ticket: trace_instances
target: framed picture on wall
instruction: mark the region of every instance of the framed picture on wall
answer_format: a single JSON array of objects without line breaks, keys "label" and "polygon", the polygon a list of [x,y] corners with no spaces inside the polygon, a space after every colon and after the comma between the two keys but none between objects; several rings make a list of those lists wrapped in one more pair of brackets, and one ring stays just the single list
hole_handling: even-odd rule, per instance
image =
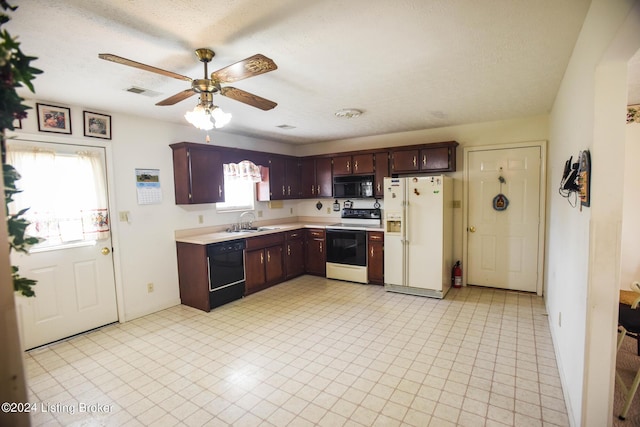
[{"label": "framed picture on wall", "polygon": [[88,111],[84,111],[84,136],[107,139],[111,139],[111,116]]},{"label": "framed picture on wall", "polygon": [[68,108],[49,105],[46,104],[36,103],[38,119],[38,130],[42,132],[50,132],[68,134],[72,134],[71,125],[70,109]]}]

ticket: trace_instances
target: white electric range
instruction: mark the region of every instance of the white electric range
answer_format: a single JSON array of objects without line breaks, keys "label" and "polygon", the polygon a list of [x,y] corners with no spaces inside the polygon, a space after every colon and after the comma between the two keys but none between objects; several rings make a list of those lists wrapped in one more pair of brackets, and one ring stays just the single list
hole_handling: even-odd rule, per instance
[{"label": "white electric range", "polygon": [[381,228],[381,209],[343,209],[341,216],[341,222],[326,227],[327,254],[326,273],[326,278],[364,283],[368,283],[367,264],[367,230]]}]

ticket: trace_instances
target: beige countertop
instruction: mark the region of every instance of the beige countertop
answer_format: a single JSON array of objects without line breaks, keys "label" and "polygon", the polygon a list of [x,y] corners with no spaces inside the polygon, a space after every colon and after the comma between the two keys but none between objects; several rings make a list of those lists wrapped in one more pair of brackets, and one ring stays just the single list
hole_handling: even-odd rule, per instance
[{"label": "beige countertop", "polygon": [[[295,222],[269,225],[258,227],[258,230],[246,230],[235,232],[229,232],[224,230],[212,231],[205,230],[201,233],[197,235],[197,230],[189,230],[189,233],[184,233],[176,232],[175,241],[179,242],[204,245],[239,239],[245,239],[251,237],[283,232],[306,228],[319,228],[324,229],[335,223],[315,222],[308,222]],[[382,227],[378,228],[369,228],[368,231],[383,231]]]}]

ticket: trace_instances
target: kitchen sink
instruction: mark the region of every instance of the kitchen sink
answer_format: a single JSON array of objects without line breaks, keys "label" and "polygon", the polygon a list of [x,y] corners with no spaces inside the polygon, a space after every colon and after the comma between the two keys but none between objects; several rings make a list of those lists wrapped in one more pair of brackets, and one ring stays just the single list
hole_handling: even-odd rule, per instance
[{"label": "kitchen sink", "polygon": [[245,229],[234,229],[230,228],[226,230],[227,232],[240,234],[243,233],[253,233],[265,231],[271,231],[280,229],[282,227],[268,226],[264,226],[262,227],[253,228]]},{"label": "kitchen sink", "polygon": [[267,231],[278,230],[282,227],[270,226],[265,226],[261,227],[259,227],[258,226],[257,231]]}]

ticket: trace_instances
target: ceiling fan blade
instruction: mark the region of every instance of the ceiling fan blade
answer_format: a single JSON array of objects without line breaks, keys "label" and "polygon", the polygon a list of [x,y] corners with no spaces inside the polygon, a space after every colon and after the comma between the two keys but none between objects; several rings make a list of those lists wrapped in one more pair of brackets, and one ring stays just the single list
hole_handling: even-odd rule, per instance
[{"label": "ceiling fan blade", "polygon": [[242,90],[232,87],[223,87],[220,92],[222,95],[254,107],[264,110],[270,110],[277,106],[277,103],[258,96]]},{"label": "ceiling fan blade", "polygon": [[107,54],[103,53],[98,55],[100,59],[102,59],[120,64],[129,66],[163,75],[165,76],[187,81],[191,81],[193,80],[189,77],[155,67],[144,64],[111,54]]},{"label": "ceiling fan blade", "polygon": [[160,106],[164,106],[173,105],[186,99],[196,94],[196,92],[192,89],[187,89],[157,103],[154,105]]},{"label": "ceiling fan blade", "polygon": [[211,74],[211,79],[220,83],[230,83],[272,71],[278,68],[274,61],[261,54],[258,54],[216,71]]}]

